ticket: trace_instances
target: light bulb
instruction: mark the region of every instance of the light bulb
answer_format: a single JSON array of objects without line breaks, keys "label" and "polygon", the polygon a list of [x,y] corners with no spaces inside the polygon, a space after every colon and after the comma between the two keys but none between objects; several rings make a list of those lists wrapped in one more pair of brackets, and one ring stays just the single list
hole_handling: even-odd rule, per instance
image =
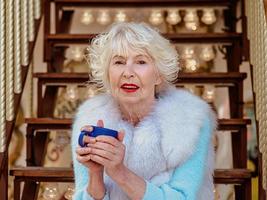
[{"label": "light bulb", "polygon": [[188,72],[196,72],[199,68],[199,64],[196,59],[192,58],[187,58],[189,59],[185,59],[185,70]]},{"label": "light bulb", "polygon": [[74,61],[81,62],[84,58],[84,54],[83,49],[78,46],[75,46],[71,48],[71,57]]},{"label": "light bulb", "polygon": [[84,11],[81,18],[81,22],[86,25],[87,25],[91,24],[94,20],[94,17],[91,10],[86,10],[88,11]]},{"label": "light bulb", "polygon": [[186,59],[193,58],[195,55],[194,47],[192,46],[187,46],[183,48],[181,57],[184,59]]},{"label": "light bulb", "polygon": [[152,10],[149,18],[149,21],[151,24],[156,26],[161,24],[162,22],[163,24],[164,18],[163,20],[163,15],[161,10]]},{"label": "light bulb", "polygon": [[166,20],[169,24],[174,25],[178,24],[181,20],[181,18],[179,14],[179,10],[177,9],[170,9],[169,11],[168,9],[168,14]]},{"label": "light bulb", "polygon": [[59,194],[58,187],[57,183],[53,183],[55,184],[47,184],[43,193],[43,198],[46,200],[56,200],[58,198]]},{"label": "light bulb", "polygon": [[212,45],[206,45],[201,48],[201,52],[199,56],[202,60],[207,62],[213,60],[215,57],[215,53],[213,49]]},{"label": "light bulb", "polygon": [[123,22],[128,21],[127,16],[125,12],[121,10],[120,10],[116,13],[114,21],[117,22]]},{"label": "light bulb", "polygon": [[199,26],[199,19],[197,14],[197,10],[195,9],[186,9],[185,18],[184,16],[185,26],[187,29],[195,31]]},{"label": "light bulb", "polygon": [[68,185],[67,189],[64,195],[65,199],[70,200],[72,200],[72,197],[74,193],[74,187],[72,185]]},{"label": "light bulb", "polygon": [[203,14],[201,18],[201,21],[207,25],[210,25],[216,22],[216,18],[214,9],[210,8],[206,8],[204,9],[203,10]]},{"label": "light bulb", "polygon": [[204,91],[202,96],[204,100],[206,100],[208,102],[213,102],[215,97],[215,86],[213,85],[205,85],[204,87]]},{"label": "light bulb", "polygon": [[66,90],[65,98],[70,101],[76,101],[78,98],[78,87],[75,85],[67,85]]},{"label": "light bulb", "polygon": [[98,14],[97,21],[98,23],[102,25],[106,25],[110,23],[111,19],[110,15],[108,11],[109,10],[100,10]]}]

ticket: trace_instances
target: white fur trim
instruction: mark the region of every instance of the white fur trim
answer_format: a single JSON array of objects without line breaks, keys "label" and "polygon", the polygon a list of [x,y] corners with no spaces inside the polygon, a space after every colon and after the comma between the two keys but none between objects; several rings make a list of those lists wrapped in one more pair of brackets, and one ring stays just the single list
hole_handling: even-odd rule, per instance
[{"label": "white fur trim", "polygon": [[[77,140],[80,128],[86,125],[96,125],[98,119],[103,119],[105,127],[117,130],[124,129],[126,133],[123,143],[126,145],[126,151],[124,163],[130,169],[138,175],[155,184],[160,185],[167,182],[170,178],[174,169],[187,160],[194,152],[200,137],[200,130],[208,115],[212,124],[215,124],[215,117],[208,104],[201,99],[186,91],[170,87],[165,91],[159,95],[158,100],[152,112],[147,116],[135,127],[127,122],[122,120],[120,112],[117,105],[110,95],[106,94],[97,96],[85,102],[80,107],[77,114],[74,125],[75,128],[74,133],[73,140]],[[117,195],[116,200],[123,199],[127,199],[124,194],[119,194],[120,190],[110,178],[106,176],[110,190],[110,196]],[[212,163],[209,163],[211,167],[213,169]],[[210,175],[210,170],[206,172]],[[209,186],[210,178],[207,183]]]}]

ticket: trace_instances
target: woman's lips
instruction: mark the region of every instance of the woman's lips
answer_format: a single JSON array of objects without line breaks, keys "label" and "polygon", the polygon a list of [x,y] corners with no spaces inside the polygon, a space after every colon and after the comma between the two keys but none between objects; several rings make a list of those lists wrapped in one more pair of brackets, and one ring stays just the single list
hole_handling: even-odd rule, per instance
[{"label": "woman's lips", "polygon": [[136,92],[139,88],[137,85],[133,84],[123,84],[121,87],[121,89],[124,89],[122,90],[128,93]]}]

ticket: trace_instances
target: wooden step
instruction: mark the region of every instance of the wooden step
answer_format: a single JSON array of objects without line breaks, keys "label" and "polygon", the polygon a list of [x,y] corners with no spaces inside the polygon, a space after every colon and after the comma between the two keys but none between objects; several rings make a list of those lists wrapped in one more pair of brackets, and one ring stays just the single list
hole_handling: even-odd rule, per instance
[{"label": "wooden step", "polygon": [[[238,33],[180,33],[178,34],[161,34],[165,37],[175,43],[226,43],[230,43],[237,42],[241,41],[242,37],[242,34]],[[89,42],[98,34],[49,34],[48,36],[47,34],[47,39],[50,45],[61,44],[89,44]]]},{"label": "wooden step", "polygon": [[[195,83],[195,84],[199,83],[203,84],[208,83],[212,83],[217,85],[218,86],[233,86],[238,83],[243,81],[247,76],[246,73],[232,72],[222,72],[206,73],[200,72],[202,73],[186,73],[180,72],[177,81],[176,80],[175,84],[189,83]],[[34,76],[36,78],[43,84],[52,85],[56,86],[57,85],[66,85],[69,83],[74,83],[78,84],[83,85],[89,80],[88,74],[86,73],[35,73]]]},{"label": "wooden step", "polygon": [[[25,123],[32,128],[32,130],[36,131],[37,130],[50,130],[71,129],[72,121],[72,119],[66,119],[46,118],[25,118]],[[219,119],[218,122],[218,130],[223,131],[237,131],[241,129],[242,128],[246,128],[247,125],[251,123],[251,119]]]},{"label": "wooden step", "polygon": [[204,6],[217,6],[215,7],[221,6],[225,7],[226,6],[230,6],[232,1],[228,0],[54,0],[54,2],[60,6],[67,6],[71,7],[82,6],[82,7],[86,6],[95,7],[95,6],[100,7],[149,7],[158,7],[175,6],[186,6],[190,7],[191,6],[195,7]]},{"label": "wooden step", "polygon": [[[10,175],[15,177],[18,180],[24,181],[28,180],[42,182],[70,182],[74,181],[74,177],[73,170],[72,168],[48,167],[18,167],[10,170]],[[252,175],[252,171],[245,169],[216,169],[214,172],[214,179],[215,183],[220,184],[241,184],[251,179]]]}]

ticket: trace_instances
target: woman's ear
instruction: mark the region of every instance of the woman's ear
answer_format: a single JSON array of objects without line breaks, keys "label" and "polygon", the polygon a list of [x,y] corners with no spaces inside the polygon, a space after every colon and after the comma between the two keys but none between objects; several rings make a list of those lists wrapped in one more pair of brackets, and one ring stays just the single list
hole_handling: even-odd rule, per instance
[{"label": "woman's ear", "polygon": [[160,85],[163,81],[162,76],[158,74],[157,73],[156,78],[155,85]]}]

